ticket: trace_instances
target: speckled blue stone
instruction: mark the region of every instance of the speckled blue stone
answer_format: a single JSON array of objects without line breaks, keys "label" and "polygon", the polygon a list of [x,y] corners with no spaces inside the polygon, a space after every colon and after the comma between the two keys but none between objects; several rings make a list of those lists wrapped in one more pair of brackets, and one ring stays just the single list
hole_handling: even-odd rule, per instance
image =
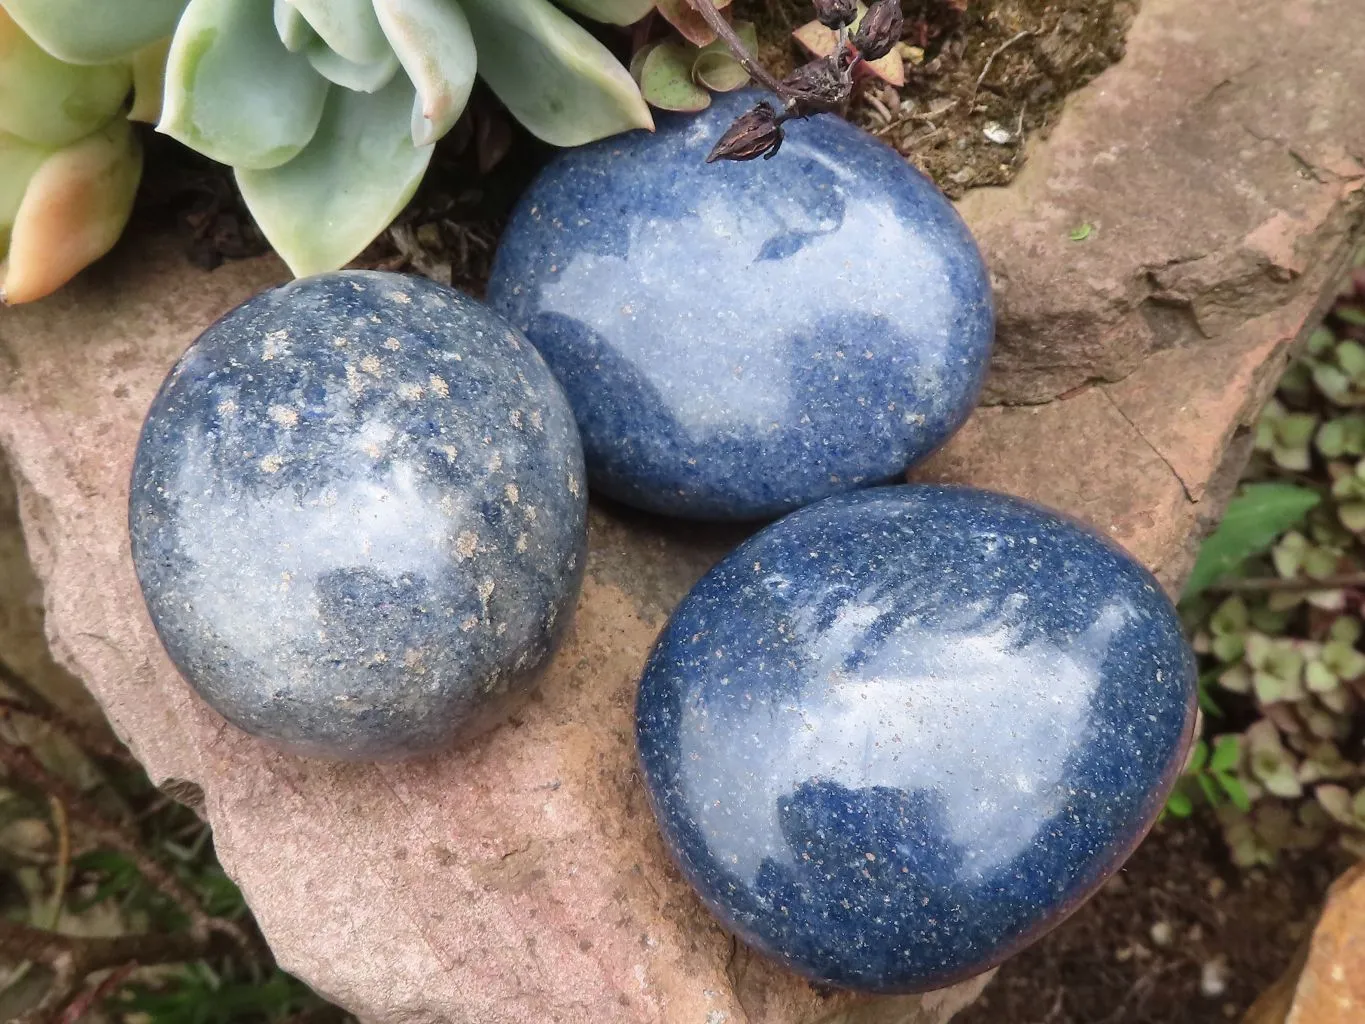
[{"label": "speckled blue stone", "polygon": [[943,443],[965,420],[980,393],[994,335],[990,283],[978,248],[953,207],[930,181],[890,148],[834,116],[790,124],[788,141],[774,160],[707,165],[704,158],[730,121],[758,97],[747,91],[721,97],[701,116],[663,116],[656,135],[641,132],[560,154],[524,196],[503,238],[488,291],[490,303],[529,336],[563,383],[582,431],[591,485],[602,494],[653,512],[702,520],[750,520],[774,516],[833,493],[892,479]]},{"label": "speckled blue stone", "polygon": [[648,662],[637,702],[637,737],[648,791],[669,849],[713,912],[745,941],[812,979],[835,986],[887,993],[928,990],[983,971],[1056,926],[1121,865],[1150,827],[1179,771],[1193,729],[1195,668],[1174,610],[1154,579],[1120,549],[1070,521],[1014,498],[967,489],[901,485],[838,496],[796,512],[750,539],[704,578],[677,609]]},{"label": "speckled blue stone", "polygon": [[510,707],[506,695],[524,691],[572,615],[586,556],[586,489],[580,441],[565,396],[532,346],[486,306],[422,278],[348,271],[298,281],[256,296],[210,327],[186,352],[163,384],[144,425],[132,479],[130,523],[134,564],[155,627],[179,671],[212,706],[240,728],[295,752],[334,759],[390,759],[425,754],[484,728]]}]

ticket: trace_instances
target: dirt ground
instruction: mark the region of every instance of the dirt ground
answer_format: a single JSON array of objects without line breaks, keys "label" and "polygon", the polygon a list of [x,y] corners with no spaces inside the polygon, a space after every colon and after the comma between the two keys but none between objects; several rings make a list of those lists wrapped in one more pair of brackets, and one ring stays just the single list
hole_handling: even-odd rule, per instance
[{"label": "dirt ground", "polygon": [[1346,865],[1340,855],[1323,852],[1288,856],[1272,870],[1245,871],[1230,864],[1217,828],[1210,815],[1161,824],[1124,868],[1098,895],[1053,933],[1003,966],[980,1002],[953,1020],[955,1024],[1217,1024],[1237,1020],[1288,966],[1315,921],[1326,889]]},{"label": "dirt ground", "polygon": [[[1136,0],[903,0],[907,23],[905,42],[923,55],[907,62],[907,84],[899,90],[878,81],[865,86],[850,112],[851,119],[898,149],[935,180],[948,195],[956,199],[971,188],[1008,184],[1023,165],[1029,138],[1046,133],[1060,113],[1067,95],[1084,85],[1124,54],[1124,37],[1138,6]],[[811,17],[808,0],[736,0],[736,16],[757,21],[765,64],[784,72],[795,66],[800,55],[788,43],[790,31]]]}]

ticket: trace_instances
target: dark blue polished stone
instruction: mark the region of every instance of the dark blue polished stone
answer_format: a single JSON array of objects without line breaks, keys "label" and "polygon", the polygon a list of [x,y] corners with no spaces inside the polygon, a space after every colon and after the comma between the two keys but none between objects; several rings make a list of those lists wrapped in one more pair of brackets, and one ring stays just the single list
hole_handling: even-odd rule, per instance
[{"label": "dark blue polished stone", "polygon": [[491,304],[529,335],[565,387],[582,431],[591,485],[605,495],[648,510],[688,518],[738,521],[774,516],[838,491],[892,479],[948,439],[972,410],[985,374],[994,333],[989,278],[969,230],[936,187],[892,150],[833,115],[790,124],[788,143],[774,160],[706,165],[703,159],[730,120],[757,98],[748,91],[721,97],[701,116],[662,117],[656,136],[641,132],[561,154],[524,196],[502,240],[489,291]]},{"label": "dark blue polished stone", "polygon": [[130,520],[134,561],[151,617],[174,663],[208,703],[244,730],[301,753],[342,759],[386,759],[426,753],[481,729],[509,706],[502,696],[525,689],[570,617],[582,577],[586,548],[585,482],[580,442],[565,395],[531,345],[485,305],[421,278],[351,271],[299,281],[254,297],[212,326],[191,346],[162,386],[144,426],[133,473]]},{"label": "dark blue polished stone", "polygon": [[715,914],[746,941],[809,977],[831,985],[880,992],[924,991],[982,971],[1039,937],[1077,907],[1133,850],[1158,813],[1181,767],[1193,727],[1195,668],[1174,610],[1154,579],[1122,551],[1070,521],[1011,497],[966,489],[904,485],[838,496],[799,511],[754,536],[705,577],[678,608],[649,659],[637,702],[637,738],[650,797],[670,851]]}]

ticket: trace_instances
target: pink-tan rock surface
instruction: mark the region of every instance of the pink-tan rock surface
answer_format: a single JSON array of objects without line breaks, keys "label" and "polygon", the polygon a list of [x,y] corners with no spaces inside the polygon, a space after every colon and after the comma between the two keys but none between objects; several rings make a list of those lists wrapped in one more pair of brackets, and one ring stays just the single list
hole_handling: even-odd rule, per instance
[{"label": "pink-tan rock surface", "polygon": [[[161,652],[137,591],[126,540],[127,479],[141,418],[172,360],[211,319],[284,273],[273,259],[231,264],[210,274],[192,268],[169,239],[135,233],[106,263],[48,302],[0,312],[0,441],[17,475],[28,542],[46,593],[48,635],[60,660],[85,681],[154,778],[208,814],[225,868],[238,880],[283,965],[367,1020],[410,1023],[942,1024],[985,980],[927,996],[876,1000],[820,993],[747,953],[714,925],[666,859],[635,774],[630,711],[636,676],[668,609],[738,535],[594,513],[589,575],[573,631],[532,701],[514,722],[471,749],[413,765],[336,767],[278,756],[227,726],[195,698]],[[1356,52],[1357,0],[1147,0],[1130,33],[1128,57],[1074,97],[1057,128],[1010,188],[969,194],[961,205],[991,261],[1001,302],[1000,348],[986,408],[917,477],[968,481],[1030,495],[1090,520],[1177,584],[1202,526],[1215,518],[1239,467],[1247,425],[1334,277],[1362,217],[1365,69]],[[1084,242],[1070,237],[1081,223],[1093,226]]]},{"label": "pink-tan rock surface", "polygon": [[1346,872],[1330,889],[1327,903],[1310,939],[1301,948],[1289,970],[1261,997],[1244,1018],[1243,1024],[1354,1024],[1365,1019],[1365,863]]}]

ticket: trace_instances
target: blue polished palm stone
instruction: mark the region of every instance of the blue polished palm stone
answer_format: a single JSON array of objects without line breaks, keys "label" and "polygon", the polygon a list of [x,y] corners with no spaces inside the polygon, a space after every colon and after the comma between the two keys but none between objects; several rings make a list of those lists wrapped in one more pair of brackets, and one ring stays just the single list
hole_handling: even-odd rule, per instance
[{"label": "blue polished palm stone", "polygon": [[789,123],[788,141],[773,160],[707,165],[704,158],[731,120],[757,98],[747,91],[720,97],[703,115],[661,117],[657,135],[639,132],[560,154],[521,199],[496,255],[488,301],[536,344],[569,394],[583,436],[590,483],[601,494],[659,514],[706,520],[752,520],[772,517],[831,494],[890,480],[941,445],[968,417],[984,380],[994,334],[990,281],[978,248],[957,212],[934,185],[893,150],[834,115]]},{"label": "blue polished palm stone", "polygon": [[1040,937],[1078,907],[1125,860],[1153,823],[1182,766],[1194,723],[1195,667],[1174,609],[1153,577],[1116,546],[1069,520],[1012,497],[964,488],[903,485],[832,497],[787,516],[750,539],[705,576],[674,613],[649,659],[637,700],[637,740],[648,793],[669,850],[720,922],[756,948],[819,983],[878,993],[926,991],[977,974]]},{"label": "blue polished palm stone", "polygon": [[580,439],[563,391],[526,338],[481,303],[422,278],[371,272],[342,272],[293,282],[254,297],[215,323],[196,340],[167,377],[146,419],[132,472],[130,524],[134,564],[153,623],[175,665],[211,706],[242,729],[291,751],[331,759],[380,760],[421,755],[471,736],[498,720],[528,688],[572,615],[586,556],[586,487]]}]

